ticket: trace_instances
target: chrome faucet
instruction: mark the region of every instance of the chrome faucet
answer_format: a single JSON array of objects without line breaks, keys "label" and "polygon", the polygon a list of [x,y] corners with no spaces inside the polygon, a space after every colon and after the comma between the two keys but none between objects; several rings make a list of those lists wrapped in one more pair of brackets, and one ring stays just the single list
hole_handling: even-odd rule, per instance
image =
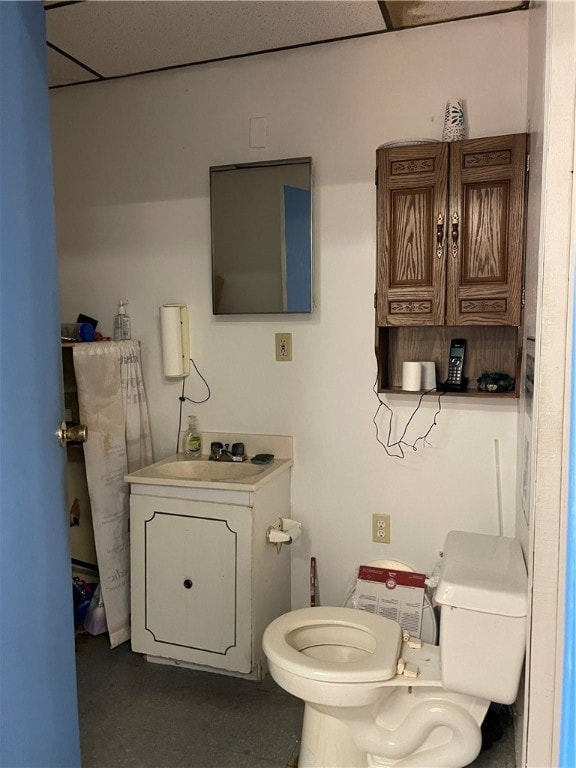
[{"label": "chrome faucet", "polygon": [[209,460],[217,461],[238,462],[246,461],[248,457],[246,455],[243,443],[233,443],[230,451],[230,443],[223,444],[220,442],[212,442]]}]

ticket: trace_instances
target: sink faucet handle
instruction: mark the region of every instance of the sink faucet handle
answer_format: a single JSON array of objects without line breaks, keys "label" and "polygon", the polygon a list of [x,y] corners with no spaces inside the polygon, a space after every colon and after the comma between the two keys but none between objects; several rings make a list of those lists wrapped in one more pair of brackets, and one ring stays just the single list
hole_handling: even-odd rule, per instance
[{"label": "sink faucet handle", "polygon": [[235,456],[243,456],[245,453],[245,448],[244,443],[240,442],[237,442],[232,444],[232,455]]}]

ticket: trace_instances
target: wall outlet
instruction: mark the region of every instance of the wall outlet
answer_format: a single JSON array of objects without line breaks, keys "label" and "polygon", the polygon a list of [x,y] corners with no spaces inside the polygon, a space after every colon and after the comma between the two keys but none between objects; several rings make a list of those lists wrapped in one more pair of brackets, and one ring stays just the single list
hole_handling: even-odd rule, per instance
[{"label": "wall outlet", "polygon": [[381,543],[390,544],[390,514],[372,514],[372,541],[376,543]]},{"label": "wall outlet", "polygon": [[276,357],[276,361],[292,361],[292,333],[276,333],[275,337]]}]

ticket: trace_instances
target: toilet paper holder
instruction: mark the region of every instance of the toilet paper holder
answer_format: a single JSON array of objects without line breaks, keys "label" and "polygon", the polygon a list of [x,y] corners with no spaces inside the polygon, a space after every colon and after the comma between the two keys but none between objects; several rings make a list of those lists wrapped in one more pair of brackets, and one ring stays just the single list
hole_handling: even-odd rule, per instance
[{"label": "toilet paper holder", "polygon": [[275,523],[268,527],[266,535],[268,543],[279,545],[286,544],[291,544],[300,537],[302,530],[302,523],[293,519],[281,517],[277,519]]}]

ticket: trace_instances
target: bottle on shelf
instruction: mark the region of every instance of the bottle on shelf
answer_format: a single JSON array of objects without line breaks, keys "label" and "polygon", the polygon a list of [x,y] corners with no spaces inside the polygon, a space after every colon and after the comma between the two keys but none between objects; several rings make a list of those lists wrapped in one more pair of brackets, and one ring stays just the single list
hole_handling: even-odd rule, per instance
[{"label": "bottle on shelf", "polygon": [[197,419],[193,414],[188,417],[189,422],[184,441],[184,454],[189,458],[200,458],[202,451],[202,441]]},{"label": "bottle on shelf", "polygon": [[131,327],[130,318],[126,313],[125,305],[129,302],[126,300],[120,300],[118,311],[114,319],[114,340],[131,340]]}]

